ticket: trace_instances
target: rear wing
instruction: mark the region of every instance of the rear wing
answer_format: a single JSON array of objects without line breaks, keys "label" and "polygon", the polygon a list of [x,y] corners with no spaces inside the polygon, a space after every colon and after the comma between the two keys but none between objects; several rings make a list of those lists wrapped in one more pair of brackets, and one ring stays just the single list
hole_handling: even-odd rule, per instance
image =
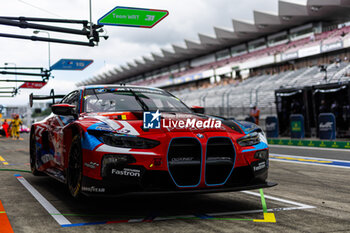
[{"label": "rear wing", "polygon": [[51,89],[50,93],[51,94],[47,96],[43,95],[33,95],[33,94],[32,92],[29,96],[29,103],[31,108],[33,105],[33,101],[36,100],[41,100],[52,99],[52,103],[55,104],[55,99],[61,99],[66,95],[55,95],[54,93],[54,89]]}]

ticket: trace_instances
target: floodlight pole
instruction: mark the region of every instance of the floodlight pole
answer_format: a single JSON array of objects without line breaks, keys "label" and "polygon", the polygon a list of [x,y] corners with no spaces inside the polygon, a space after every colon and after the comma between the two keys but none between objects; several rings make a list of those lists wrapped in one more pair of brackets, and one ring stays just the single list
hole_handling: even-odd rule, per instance
[{"label": "floodlight pole", "polygon": [[[49,57],[51,57],[50,53],[51,55],[50,48],[50,43],[48,40],[48,69],[51,69],[51,58]],[[51,38],[50,35],[50,33],[46,31],[38,30],[33,31],[34,34],[42,33],[46,33],[47,34],[49,39]]]},{"label": "floodlight pole", "polygon": [[[17,67],[16,63],[12,63],[6,62],[5,64],[4,62],[5,68],[6,70],[6,66],[12,64],[10,65],[14,65],[15,69],[15,74],[16,72],[15,77],[16,82],[17,80]],[[17,81],[16,83],[16,87],[15,87],[17,90]]]},{"label": "floodlight pole", "polygon": [[94,37],[93,36],[93,32],[92,21],[92,5],[91,0],[89,0],[89,4],[90,18],[90,38]]}]

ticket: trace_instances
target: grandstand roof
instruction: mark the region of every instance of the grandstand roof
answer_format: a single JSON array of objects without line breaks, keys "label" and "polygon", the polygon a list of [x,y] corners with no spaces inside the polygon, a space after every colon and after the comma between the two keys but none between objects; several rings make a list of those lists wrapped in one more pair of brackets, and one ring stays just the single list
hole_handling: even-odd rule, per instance
[{"label": "grandstand roof", "polygon": [[112,83],[119,82],[138,75],[169,65],[196,57],[250,40],[295,26],[305,23],[325,19],[333,21],[343,21],[350,18],[349,14],[350,0],[278,0],[278,13],[254,11],[254,22],[248,22],[238,19],[232,19],[233,30],[225,29],[214,27],[215,37],[199,34],[199,43],[185,39],[185,47],[172,44],[173,51],[169,51],[165,49],[161,49],[161,54],[152,53],[147,57],[143,56],[141,60],[135,60],[108,72],[96,76],[76,84],[79,86],[84,85],[102,83]]}]

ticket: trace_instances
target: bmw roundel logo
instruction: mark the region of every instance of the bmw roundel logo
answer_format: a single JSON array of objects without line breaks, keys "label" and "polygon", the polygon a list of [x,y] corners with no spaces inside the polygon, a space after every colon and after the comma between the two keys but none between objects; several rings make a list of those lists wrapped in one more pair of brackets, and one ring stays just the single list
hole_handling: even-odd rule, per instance
[{"label": "bmw roundel logo", "polygon": [[201,139],[204,138],[204,135],[199,133],[196,135],[196,136]]}]

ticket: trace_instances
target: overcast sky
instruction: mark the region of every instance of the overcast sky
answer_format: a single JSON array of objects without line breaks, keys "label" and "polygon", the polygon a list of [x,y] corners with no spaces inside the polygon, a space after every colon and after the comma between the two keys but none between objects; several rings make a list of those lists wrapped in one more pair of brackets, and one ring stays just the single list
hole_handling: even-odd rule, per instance
[{"label": "overcast sky", "polygon": [[[99,46],[93,48],[81,46],[51,43],[51,65],[62,58],[93,59],[94,63],[83,71],[53,71],[54,79],[50,80],[48,85],[40,90],[22,90],[16,98],[0,98],[0,105],[27,104],[29,93],[42,94],[48,94],[51,88],[55,88],[56,92],[65,94],[74,89],[76,82],[84,80],[105,71],[154,52],[159,52],[161,48],[170,48],[172,44],[183,45],[183,39],[198,40],[197,32],[214,36],[213,26],[216,26],[233,30],[231,18],[247,20],[253,20],[253,10],[272,12],[277,12],[278,0],[156,0],[120,0],[116,1],[108,0],[92,0],[92,17],[94,24],[102,16],[116,6],[123,6],[158,9],[164,9],[169,11],[169,15],[152,29],[133,28],[109,26],[104,27],[109,36],[108,40],[101,40]],[[17,16],[89,20],[89,0],[0,0],[0,16]],[[35,42],[24,40],[4,38],[0,37],[0,67],[5,63],[15,63],[18,67],[25,66],[48,67],[48,44],[44,42]],[[23,29],[0,25],[0,33],[7,33],[27,35],[33,35],[33,29]],[[87,41],[86,38],[50,32],[51,37]],[[0,82],[0,86],[7,86],[12,84]],[[14,77],[0,75],[0,79]],[[42,33],[36,36],[44,37],[48,35]]]}]

